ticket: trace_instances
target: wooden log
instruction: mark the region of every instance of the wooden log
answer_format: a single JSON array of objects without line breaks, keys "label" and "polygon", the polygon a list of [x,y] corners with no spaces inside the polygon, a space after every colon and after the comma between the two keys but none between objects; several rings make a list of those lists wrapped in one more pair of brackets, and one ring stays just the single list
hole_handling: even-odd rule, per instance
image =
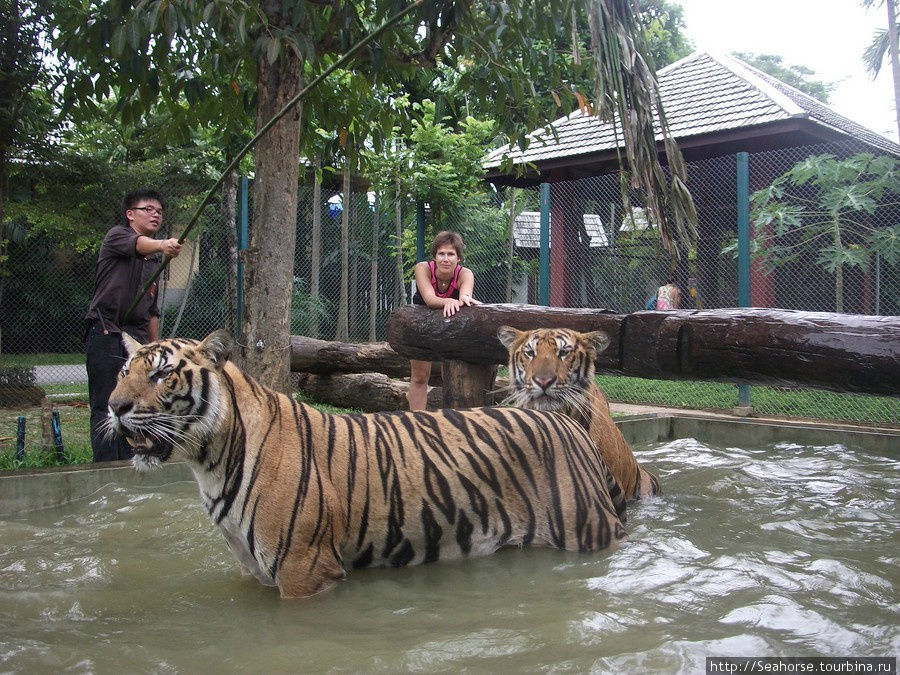
[{"label": "wooden log", "polygon": [[469,408],[490,405],[492,401],[491,393],[494,387],[494,381],[497,369],[496,365],[474,364],[459,360],[450,360],[443,363],[443,408]]},{"label": "wooden log", "polygon": [[[665,319],[658,332],[660,344],[666,344],[665,355],[657,360],[661,369],[683,379],[699,379],[782,386],[801,386],[845,392],[900,396],[900,317],[859,315],[750,308],[742,310],[718,310],[678,313]],[[632,328],[629,317],[626,330],[626,340]]]},{"label": "wooden log", "polygon": [[[455,316],[445,319],[440,312],[422,306],[406,305],[393,311],[387,322],[387,340],[395,351],[406,357],[427,360],[458,360],[482,364],[499,364],[508,362],[507,350],[496,337],[497,331],[501,325],[509,325],[522,330],[545,327],[569,327],[583,332],[602,329],[610,336],[611,345],[618,345],[623,316],[604,309],[573,309],[511,304],[485,304],[471,307],[464,307]],[[598,368],[615,370],[619,368],[618,348],[612,346],[598,358]]]},{"label": "wooden log", "polygon": [[44,398],[41,404],[41,417],[42,439],[41,445],[43,450],[48,451],[54,447],[54,439],[52,425],[52,408],[48,398]]},{"label": "wooden log", "polygon": [[[391,379],[380,373],[341,374],[319,375],[303,373],[298,376],[298,389],[318,401],[336,406],[370,412],[392,411],[408,409],[407,392],[409,383]],[[437,409],[442,407],[442,388],[429,388],[427,404],[429,409]]]},{"label": "wooden log", "polygon": [[322,340],[300,336],[290,336],[290,366],[292,372],[303,372],[319,374],[326,374],[339,372],[350,373],[379,372],[392,377],[408,377],[410,373],[409,359],[396,353],[387,342],[356,344]]},{"label": "wooden log", "polygon": [[[322,340],[301,336],[290,336],[290,367],[292,372],[302,372],[318,374],[379,372],[394,378],[410,376],[409,358],[398,354],[387,342],[363,343],[350,343]],[[440,362],[432,365],[432,377],[435,383],[440,384]]]},{"label": "wooden log", "polygon": [[395,310],[388,322],[388,341],[397,353],[417,359],[456,359],[478,364],[507,363],[507,353],[495,335],[501,324],[524,329],[558,326],[582,331],[600,329],[608,333],[612,343],[597,359],[598,371],[658,379],[711,380],[763,385],[810,387],[845,392],[900,396],[900,318],[755,308],[694,311],[639,312],[628,315],[611,314],[606,310],[551,308],[526,305],[485,305],[463,308],[458,314],[445,320],[439,312],[409,305]]}]

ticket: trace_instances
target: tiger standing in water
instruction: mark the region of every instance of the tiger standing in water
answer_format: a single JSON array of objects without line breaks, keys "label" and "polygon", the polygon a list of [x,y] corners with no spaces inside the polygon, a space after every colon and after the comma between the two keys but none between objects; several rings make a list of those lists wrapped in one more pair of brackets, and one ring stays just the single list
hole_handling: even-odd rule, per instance
[{"label": "tiger standing in water", "polygon": [[583,333],[564,328],[538,329],[523,332],[509,326],[502,326],[498,332],[499,341],[509,350],[509,394],[503,403],[527,409],[560,412],[573,418],[587,429],[626,497],[630,501],[661,492],[659,479],[639,465],[621,432],[612,420],[607,398],[595,381],[595,358],[609,345],[609,337],[602,331]]},{"label": "tiger standing in water", "polygon": [[345,576],[345,567],[401,566],[490,554],[505,545],[542,545],[584,553],[614,548],[624,539],[625,499],[588,434],[570,418],[553,413],[493,408],[365,414],[326,414],[261,385],[228,361],[233,340],[222,330],[200,340],[169,339],[142,346],[125,336],[128,357],[109,402],[109,430],[124,436],[134,450],[134,465],[141,470],[157,466],[173,457],[186,460],[195,475],[207,513],[220,530],[243,571],[267,585],[277,585],[283,597],[306,597],[327,590]]}]

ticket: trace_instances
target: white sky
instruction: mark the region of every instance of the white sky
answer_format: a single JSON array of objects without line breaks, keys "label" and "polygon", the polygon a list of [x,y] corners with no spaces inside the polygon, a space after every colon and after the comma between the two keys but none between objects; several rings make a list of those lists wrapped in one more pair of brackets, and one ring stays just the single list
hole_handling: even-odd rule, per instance
[{"label": "white sky", "polygon": [[804,66],[814,71],[813,79],[838,83],[830,97],[830,107],[837,112],[893,140],[898,140],[890,64],[884,63],[876,81],[865,70],[861,58],[876,29],[887,26],[886,8],[876,6],[869,10],[863,8],[860,0],[674,0],[684,8],[685,32],[697,49],[726,54],[737,51],[781,55],[783,64]]}]

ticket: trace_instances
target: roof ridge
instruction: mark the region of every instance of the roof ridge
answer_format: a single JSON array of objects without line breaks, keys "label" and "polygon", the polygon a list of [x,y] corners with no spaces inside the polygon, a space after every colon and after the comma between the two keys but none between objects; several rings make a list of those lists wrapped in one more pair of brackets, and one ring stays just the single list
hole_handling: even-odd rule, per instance
[{"label": "roof ridge", "polygon": [[[744,62],[727,55],[709,55],[712,59],[757,89],[785,111],[790,117],[809,117],[810,113],[767,80],[763,72]],[[793,90],[794,88],[787,85]]]},{"label": "roof ridge", "polygon": [[705,55],[710,56],[707,52],[701,51],[694,51],[686,56],[656,71],[657,78],[671,70],[674,70],[679,68],[691,61],[699,58]]}]

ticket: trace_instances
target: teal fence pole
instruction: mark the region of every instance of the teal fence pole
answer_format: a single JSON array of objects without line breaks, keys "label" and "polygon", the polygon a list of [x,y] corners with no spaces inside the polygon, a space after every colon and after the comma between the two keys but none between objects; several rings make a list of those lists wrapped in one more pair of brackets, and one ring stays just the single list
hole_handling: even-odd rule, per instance
[{"label": "teal fence pole", "polygon": [[243,279],[244,273],[241,252],[248,248],[249,218],[249,178],[240,176],[238,183],[238,202],[237,207],[238,215],[236,225],[236,242],[238,251],[236,275],[236,313],[235,320],[236,324],[235,331],[238,344],[241,340],[243,307]]},{"label": "teal fence pole", "polygon": [[426,223],[425,210],[425,206],[423,202],[416,202],[416,250],[417,262],[425,261],[425,227]]},{"label": "teal fence pole", "polygon": [[65,459],[65,454],[61,431],[60,419],[58,410],[54,409],[51,414],[51,425],[53,440],[56,451],[57,458],[60,463],[64,463]]},{"label": "teal fence pole", "polygon": [[540,188],[540,238],[539,261],[539,305],[549,306],[550,288],[550,183],[541,183]]},{"label": "teal fence pole", "polygon": [[17,421],[17,433],[16,456],[16,460],[20,462],[24,460],[25,449],[26,417],[23,415],[19,415]]},{"label": "teal fence pole", "polygon": [[[747,152],[738,152],[736,158],[737,188],[736,193],[738,241],[738,307],[750,307],[750,212],[749,189],[749,156]],[[747,407],[751,406],[749,385],[742,384],[738,386],[738,406]]]}]

